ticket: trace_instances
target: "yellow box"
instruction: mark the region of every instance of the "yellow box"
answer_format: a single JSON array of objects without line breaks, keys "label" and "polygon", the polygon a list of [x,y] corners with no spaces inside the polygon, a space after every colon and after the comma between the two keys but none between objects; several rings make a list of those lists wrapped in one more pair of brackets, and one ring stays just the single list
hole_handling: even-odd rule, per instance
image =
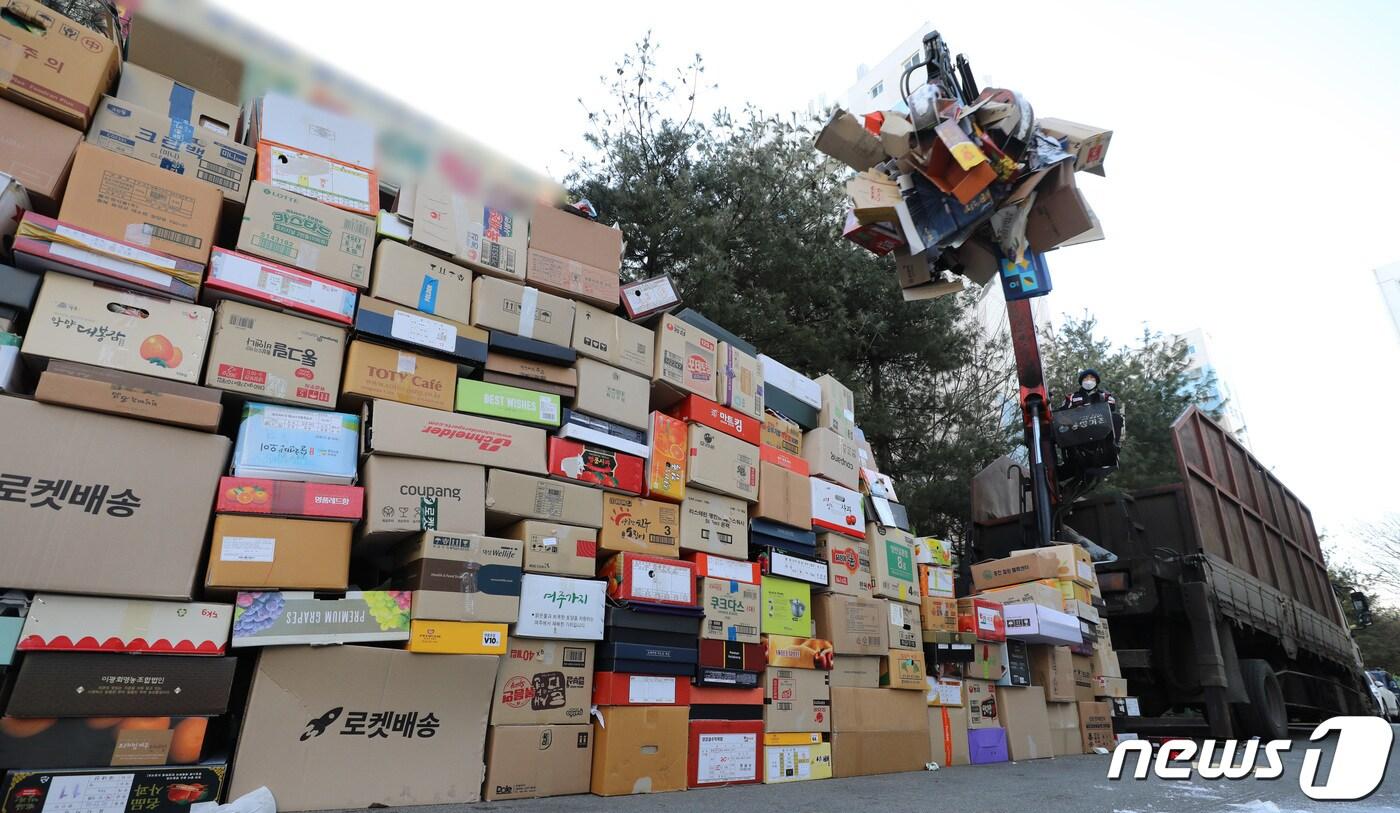
[{"label": "yellow box", "polygon": [[764,746],[764,784],[772,784],[832,778],[831,744],[826,743],[785,746]]},{"label": "yellow box", "polygon": [[764,733],[764,746],[782,746],[820,744],[823,740],[823,733]]},{"label": "yellow box", "polygon": [[407,647],[409,651],[419,653],[503,655],[507,650],[508,623],[495,623],[415,620],[411,622],[410,637]]},{"label": "yellow box", "polygon": [[1089,589],[1077,582],[1067,579],[1039,579],[1038,583],[1052,586],[1059,590],[1064,600],[1062,607],[1065,611],[1074,612],[1069,602],[1074,601],[1080,601],[1086,603],[1091,603],[1091,594]]}]

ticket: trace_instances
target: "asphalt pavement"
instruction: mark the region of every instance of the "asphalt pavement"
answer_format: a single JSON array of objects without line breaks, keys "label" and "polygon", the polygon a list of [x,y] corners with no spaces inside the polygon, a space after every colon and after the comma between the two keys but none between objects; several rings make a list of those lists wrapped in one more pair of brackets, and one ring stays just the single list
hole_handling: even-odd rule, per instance
[{"label": "asphalt pavement", "polygon": [[[1284,774],[1277,780],[1206,780],[1194,775],[1188,780],[1161,780],[1151,773],[1146,780],[1133,780],[1128,769],[1123,780],[1108,781],[1109,756],[1089,755],[978,766],[960,766],[933,771],[802,782],[775,786],[751,785],[651,795],[604,798],[584,795],[521,801],[415,807],[412,813],[596,813],[712,813],[716,811],[785,811],[789,813],[891,813],[941,811],[964,813],[1049,813],[1060,810],[1075,813],[1211,813],[1380,813],[1400,810],[1400,731],[1396,730],[1387,777],[1376,792],[1364,800],[1352,802],[1314,801],[1300,790],[1299,777],[1309,732],[1294,732],[1294,749],[1283,754]],[[1321,762],[1320,775],[1330,766],[1330,748]]]}]

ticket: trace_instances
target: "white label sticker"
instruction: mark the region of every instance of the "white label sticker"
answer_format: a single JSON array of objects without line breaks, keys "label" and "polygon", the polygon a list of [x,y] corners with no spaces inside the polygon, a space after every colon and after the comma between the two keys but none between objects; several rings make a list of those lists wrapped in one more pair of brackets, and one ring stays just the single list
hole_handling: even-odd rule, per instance
[{"label": "white label sticker", "polygon": [[669,278],[664,277],[658,279],[646,281],[628,290],[625,298],[632,313],[637,314],[665,307],[676,301],[678,298]]},{"label": "white label sticker", "polygon": [[1135,697],[1125,698],[1124,706],[1128,716],[1140,716],[1141,712],[1140,711],[1139,699]]},{"label": "white label sticker", "polygon": [[640,598],[681,603],[689,603],[693,601],[693,592],[694,588],[693,571],[684,567],[643,560],[633,560],[631,564],[632,595]]},{"label": "white label sticker", "polygon": [[135,772],[109,774],[70,776],[55,776],[44,798],[43,813],[123,813],[128,809],[127,804],[135,778]]},{"label": "white label sticker", "polygon": [[1081,579],[1092,582],[1096,580],[1094,568],[1091,564],[1080,561],[1077,561],[1078,572]]},{"label": "white label sticker", "polygon": [[558,547],[558,539],[554,537],[544,537],[541,542],[543,546],[550,547]]},{"label": "white label sticker", "polygon": [[394,338],[447,352],[454,352],[456,347],[457,332],[454,326],[433,320],[405,311],[396,309],[391,323],[391,334]]},{"label": "white label sticker", "polygon": [[897,602],[889,602],[890,612],[890,625],[902,627],[905,623],[904,618],[904,604]]},{"label": "white label sticker", "polygon": [[270,563],[274,561],[276,542],[276,538],[225,536],[222,541],[220,560],[228,562],[263,562]]},{"label": "white label sticker", "polygon": [[628,702],[634,704],[674,704],[676,700],[676,677],[664,677],[633,675],[629,677],[628,692]]},{"label": "white label sticker", "polygon": [[397,355],[397,363],[396,370],[400,373],[412,374],[416,372],[416,357],[411,354],[400,352]]},{"label": "white label sticker", "polygon": [[843,416],[846,421],[850,422],[854,422],[854,415],[852,410],[848,408],[843,410]]},{"label": "white label sticker", "polygon": [[492,648],[500,646],[501,641],[499,632],[494,630],[482,631],[482,645],[484,648],[488,647]]},{"label": "white label sticker", "polygon": [[697,784],[708,784],[741,781],[751,781],[757,778],[756,754],[758,739],[756,734],[750,733],[733,734],[701,734],[698,738],[697,771]]},{"label": "white label sticker", "polygon": [[727,580],[748,583],[754,583],[752,566],[748,563],[744,563],[718,557],[711,556],[706,559],[706,568],[710,577]]},{"label": "white label sticker", "polygon": [[539,398],[538,416],[542,422],[556,423],[560,420],[559,413],[559,403],[555,398],[542,394]]},{"label": "white label sticker", "polygon": [[135,263],[116,258],[104,256],[95,252],[61,243],[51,244],[50,253],[54,256],[87,264],[162,287],[168,286],[172,278],[170,274],[155,271]]},{"label": "white label sticker", "polygon": [[773,575],[788,577],[817,584],[827,584],[828,569],[826,563],[802,559],[774,551],[770,558],[770,570]]},{"label": "white label sticker", "polygon": [[978,629],[986,631],[994,631],[996,627],[996,620],[1003,615],[996,610],[980,606],[976,608]]},{"label": "white label sticker", "polygon": [[341,415],[337,413],[270,406],[266,406],[260,415],[265,428],[310,433],[323,436],[334,436],[338,437],[343,428]]},{"label": "white label sticker", "polygon": [[532,287],[526,286],[521,296],[520,311],[517,328],[517,335],[526,338],[533,338],[533,333],[536,317],[538,294],[538,290]]}]

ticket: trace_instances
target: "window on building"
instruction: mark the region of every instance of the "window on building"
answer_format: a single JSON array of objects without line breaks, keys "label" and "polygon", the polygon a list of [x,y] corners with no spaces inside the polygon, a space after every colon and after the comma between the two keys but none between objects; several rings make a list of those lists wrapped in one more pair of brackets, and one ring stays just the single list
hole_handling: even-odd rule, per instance
[{"label": "window on building", "polygon": [[904,60],[901,67],[905,70],[909,70],[911,67],[919,62],[919,53],[916,51]]},{"label": "window on building", "polygon": [[883,80],[871,87],[870,92],[871,98],[876,98],[883,92],[884,88]]}]

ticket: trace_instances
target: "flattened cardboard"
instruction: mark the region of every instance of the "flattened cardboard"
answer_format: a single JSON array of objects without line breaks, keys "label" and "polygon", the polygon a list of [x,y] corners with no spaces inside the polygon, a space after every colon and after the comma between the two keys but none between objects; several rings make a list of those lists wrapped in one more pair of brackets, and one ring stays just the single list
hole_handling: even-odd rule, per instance
[{"label": "flattened cardboard", "polygon": [[368,287],[371,274],[371,254],[375,229],[372,219],[257,181],[249,191],[237,242],[237,250],[349,284],[361,289]]},{"label": "flattened cardboard", "polygon": [[28,193],[35,211],[50,217],[56,215],[66,185],[74,154],[83,137],[81,132],[5,99],[0,99],[0,172],[9,175],[20,183]]},{"label": "flattened cardboard", "polygon": [[463,323],[470,323],[473,279],[470,270],[431,254],[413,248],[396,240],[382,240],[375,249],[369,296],[407,306],[419,311]]},{"label": "flattened cardboard", "polygon": [[491,710],[491,725],[574,725],[587,723],[594,690],[594,644],[588,642],[528,639],[511,636],[507,642],[507,651],[501,658],[495,678],[495,692]]},{"label": "flattened cardboard", "polygon": [[747,520],[748,516],[747,503],[739,499],[690,488],[680,507],[680,548],[688,550],[704,552],[741,560],[746,559],[748,554]]},{"label": "flattened cardboard", "polygon": [[675,504],[610,493],[602,495],[602,509],[601,532],[598,540],[599,548],[606,551],[629,552],[665,557],[678,557],[680,550],[678,536],[680,524],[680,510]]},{"label": "flattened cardboard", "polygon": [[766,732],[829,732],[831,728],[831,691],[829,673],[824,670],[770,667],[764,671],[764,720]]},{"label": "flattened cardboard", "polygon": [[664,382],[679,390],[689,392],[714,401],[718,393],[717,376],[717,339],[704,331],[676,318],[670,314],[664,314],[656,327],[656,346],[652,380]]},{"label": "flattened cardboard", "polygon": [[226,650],[234,607],[226,604],[171,602],[40,593],[32,599],[17,646],[20,651],[65,651],[146,654],[220,655]]},{"label": "flattened cardboard", "polygon": [[826,428],[819,428],[805,433],[803,440],[803,455],[809,464],[812,476],[821,478],[850,490],[857,490],[859,483],[859,454],[855,443]]},{"label": "flattened cardboard", "polygon": [[[698,588],[698,597],[700,606],[704,612],[700,635],[702,639],[754,644],[760,643],[760,590],[757,584],[710,577],[700,577]],[[705,664],[725,668],[746,668],[730,666],[726,664]]]},{"label": "flattened cardboard", "polygon": [[586,723],[578,725],[531,725],[491,726],[487,737],[486,756],[487,773],[483,798],[488,801],[548,797],[587,793],[590,787],[592,754],[592,727]]},{"label": "flattened cardboard", "polygon": [[40,377],[33,397],[41,402],[74,407],[208,432],[217,430],[222,411],[219,393],[214,390],[106,368],[52,360]]},{"label": "flattened cardboard", "polygon": [[527,572],[522,578],[521,599],[521,613],[514,630],[519,637],[578,640],[602,640],[606,584],[600,581],[557,577]]},{"label": "flattened cardboard", "polygon": [[581,412],[638,429],[646,429],[648,425],[650,386],[648,379],[588,358],[580,358],[576,363],[578,382],[573,408]]},{"label": "flattened cardboard", "polygon": [[451,413],[384,400],[374,400],[365,405],[362,439],[362,453],[405,456],[476,464],[542,474],[546,473],[546,434],[543,429],[462,414]]},{"label": "flattened cardboard", "polygon": [[471,325],[496,331],[500,331],[562,347],[570,347],[574,331],[575,304],[570,300],[509,281],[488,276],[477,277],[472,286]]},{"label": "flattened cardboard", "polygon": [[643,706],[599,707],[599,719],[594,723],[595,751],[592,767],[591,793],[602,796],[626,795],[684,790],[686,786],[686,766],[689,723],[687,709],[683,707]]},{"label": "flattened cardboard", "polygon": [[503,537],[522,541],[524,545],[524,571],[553,575],[592,577],[596,571],[597,529],[578,527],[540,521],[521,521],[497,533]]},{"label": "flattened cardboard", "polygon": [[608,308],[616,308],[619,301],[619,280],[622,245],[621,231],[553,207],[537,203],[531,213],[529,251],[526,275],[532,284]]},{"label": "flattened cardboard", "polygon": [[581,355],[647,378],[653,374],[655,337],[652,330],[633,323],[605,310],[583,303],[577,303],[571,345]]},{"label": "flattened cardboard", "polygon": [[215,516],[205,588],[213,590],[310,590],[333,591],[345,590],[348,584],[350,543],[353,527],[343,522],[287,519],[226,514]]},{"label": "flattened cardboard", "polygon": [[214,319],[213,335],[209,343],[209,362],[204,379],[205,386],[246,394],[260,400],[304,406],[331,408],[337,403],[347,335],[347,330],[309,319],[227,300],[219,303]]},{"label": "flattened cardboard", "polygon": [[445,411],[452,411],[458,371],[455,364],[401,349],[356,340],[350,342],[345,359],[341,394],[351,406],[367,400],[384,399]]},{"label": "flattened cardboard", "polygon": [[688,434],[687,471],[687,483],[755,503],[758,498],[759,473],[758,447],[699,424],[690,424]]}]

